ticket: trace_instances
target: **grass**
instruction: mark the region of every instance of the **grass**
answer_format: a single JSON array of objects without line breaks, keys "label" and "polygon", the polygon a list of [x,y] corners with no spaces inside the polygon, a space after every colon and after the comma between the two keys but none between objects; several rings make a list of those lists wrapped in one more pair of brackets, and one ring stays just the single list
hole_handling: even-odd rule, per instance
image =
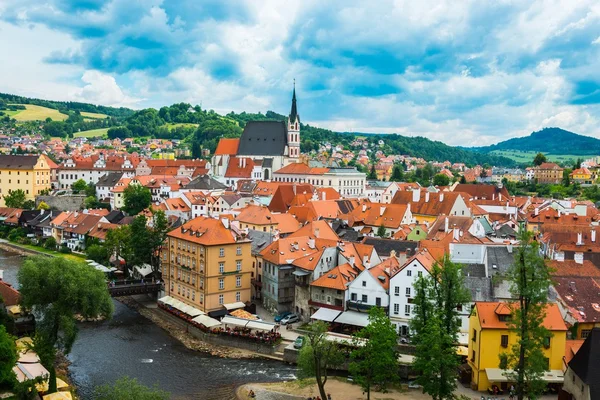
[{"label": "grass", "polygon": [[166,123],[166,124],[162,126],[166,126],[169,130],[170,131],[177,128],[178,127],[188,127],[197,128],[198,126],[198,124],[192,123]]},{"label": "grass", "polygon": [[11,117],[20,122],[27,121],[37,121],[35,120],[43,121],[47,119],[45,118],[50,118],[55,121],[62,121],[67,119],[68,115],[61,113],[57,110],[35,105],[29,105],[25,105],[26,109],[24,110],[19,110],[14,112]]},{"label": "grass", "polygon": [[74,137],[88,137],[86,138],[93,137],[101,137],[105,136],[109,128],[102,128],[98,129],[77,132],[74,134]]},{"label": "grass", "polygon": [[81,115],[86,118],[93,119],[103,119],[107,118],[107,116],[106,114],[87,112],[80,112]]},{"label": "grass", "polygon": [[67,254],[56,251],[50,250],[40,247],[33,245],[29,245],[21,244],[9,241],[8,243],[16,247],[20,247],[22,248],[31,250],[50,255],[60,257],[64,257],[71,260],[79,262],[85,261],[85,256],[77,254],[69,253]]},{"label": "grass", "polygon": [[[534,159],[538,152],[533,151],[507,150],[493,150],[490,154],[507,157],[519,163],[532,163]],[[577,158],[582,158],[584,159],[592,156],[586,155],[558,154],[553,154],[544,152],[548,160],[552,162],[573,162],[577,160]]]}]

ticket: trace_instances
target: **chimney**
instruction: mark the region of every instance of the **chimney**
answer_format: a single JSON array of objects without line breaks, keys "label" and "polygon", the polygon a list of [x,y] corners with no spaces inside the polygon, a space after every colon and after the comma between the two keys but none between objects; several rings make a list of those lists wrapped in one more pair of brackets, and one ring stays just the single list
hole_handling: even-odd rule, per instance
[{"label": "chimney", "polygon": [[383,215],[386,209],[386,207],[382,206],[380,208],[380,216],[384,216]]},{"label": "chimney", "polygon": [[582,234],[581,232],[576,235],[578,235],[577,238],[577,245],[583,245]]},{"label": "chimney", "polygon": [[222,218],[221,221],[223,225],[226,229],[229,229],[229,219],[227,218]]},{"label": "chimney", "polygon": [[349,259],[349,263],[353,268],[355,265],[355,256],[350,256]]},{"label": "chimney", "polygon": [[247,167],[246,166],[246,158],[243,158],[243,168]]},{"label": "chimney", "polygon": [[362,212],[365,212],[367,210],[367,206],[366,203],[363,203],[362,208]]},{"label": "chimney", "polygon": [[397,254],[395,250],[391,250],[390,253],[390,258],[396,258],[396,254]]},{"label": "chimney", "polygon": [[447,233],[449,232],[449,220],[447,216],[446,215],[445,220],[444,232]]},{"label": "chimney", "polygon": [[243,159],[241,158],[239,158],[239,167],[241,168],[243,163]]},{"label": "chimney", "polygon": [[492,200],[495,200],[495,193],[493,193]]},{"label": "chimney", "polygon": [[583,254],[584,253],[575,253],[574,258],[575,263],[579,264],[583,264],[584,259]]},{"label": "chimney", "polygon": [[363,258],[363,265],[365,265],[369,260],[368,255],[364,255]]},{"label": "chimney", "polygon": [[314,230],[314,234],[317,239],[319,236],[320,231],[319,228],[315,228]]},{"label": "chimney", "polygon": [[534,215],[537,216],[539,215],[539,209],[537,206],[534,210]]},{"label": "chimney", "polygon": [[594,242],[596,241],[596,232],[597,231],[593,230],[591,232],[591,241]]},{"label": "chimney", "polygon": [[459,240],[459,230],[455,225],[453,228],[453,239],[457,241]]},{"label": "chimney", "polygon": [[426,191],[425,196],[425,202],[427,203],[429,201],[429,197],[430,195],[429,191]]},{"label": "chimney", "polygon": [[308,242],[308,247],[311,249],[315,249],[315,239],[311,238],[309,238],[307,242]]},{"label": "chimney", "polygon": [[499,201],[502,201],[502,195],[503,194],[499,193]]},{"label": "chimney", "polygon": [[323,201],[324,200],[325,202],[326,198],[326,193],[324,190],[321,195]]},{"label": "chimney", "polygon": [[414,189],[412,198],[413,202],[419,202],[420,200],[420,189]]},{"label": "chimney", "polygon": [[296,194],[296,190],[297,190],[295,182],[293,185],[293,189],[294,197]]},{"label": "chimney", "polygon": [[512,243],[510,243],[507,245],[507,249],[508,253],[512,254],[513,252],[513,247]]},{"label": "chimney", "polygon": [[439,201],[440,203],[443,202],[444,198],[444,194],[445,193],[441,192],[439,194]]}]

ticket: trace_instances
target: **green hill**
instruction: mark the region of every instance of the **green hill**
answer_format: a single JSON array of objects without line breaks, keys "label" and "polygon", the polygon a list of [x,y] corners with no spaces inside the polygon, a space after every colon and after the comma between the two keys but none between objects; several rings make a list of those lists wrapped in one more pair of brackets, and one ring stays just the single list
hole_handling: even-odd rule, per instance
[{"label": "green hill", "polygon": [[565,154],[577,156],[592,155],[596,155],[600,154],[600,140],[593,137],[585,136],[581,135],[558,128],[553,127],[544,129],[531,133],[528,137],[515,138],[507,140],[491,146],[472,148],[470,150],[486,153],[513,150],[517,150],[523,152],[540,152],[557,155],[561,155]]}]

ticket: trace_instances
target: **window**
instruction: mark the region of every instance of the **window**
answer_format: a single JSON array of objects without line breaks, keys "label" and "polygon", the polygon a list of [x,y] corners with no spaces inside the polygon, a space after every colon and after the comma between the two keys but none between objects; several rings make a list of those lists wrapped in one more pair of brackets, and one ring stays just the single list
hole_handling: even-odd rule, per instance
[{"label": "window", "polygon": [[393,311],[395,315],[398,315],[399,313],[399,309],[400,305],[398,304],[394,304]]},{"label": "window", "polygon": [[241,260],[237,260],[236,263],[236,271],[241,271]]},{"label": "window", "polygon": [[224,295],[222,294],[220,294],[218,300],[219,298],[219,303],[220,305],[224,304]]},{"label": "window", "polygon": [[224,278],[220,278],[219,281],[219,288],[220,290],[224,289]]},{"label": "window", "polygon": [[365,287],[366,287],[366,281],[362,281],[362,286]]},{"label": "window", "polygon": [[237,276],[236,279],[236,287],[241,287],[241,276]]},{"label": "window", "polygon": [[411,309],[410,305],[406,304],[408,305],[405,305],[405,314],[406,316],[410,315]]},{"label": "window", "polygon": [[224,248],[220,248],[219,251],[219,255],[220,257],[224,257]]},{"label": "window", "polygon": [[591,332],[591,330],[587,329],[582,329],[581,332],[581,339],[586,339],[589,335]]},{"label": "window", "polygon": [[236,251],[236,255],[238,255],[238,256],[242,255],[242,250],[241,246],[237,246]]},{"label": "window", "polygon": [[544,339],[544,347],[546,348],[550,348],[551,342],[551,338],[548,336],[547,335]]},{"label": "window", "polygon": [[219,273],[222,274],[224,273],[224,263],[220,262],[222,263],[219,263]]},{"label": "window", "polygon": [[502,335],[501,338],[501,346],[506,348],[507,346],[508,348],[508,335]]},{"label": "window", "polygon": [[395,289],[395,296],[399,296],[400,291],[400,287],[396,286]]},{"label": "window", "polygon": [[407,297],[410,297],[411,293],[411,288],[409,287],[407,287],[405,291],[407,293],[405,293]]},{"label": "window", "polygon": [[241,292],[236,292],[236,302],[240,302],[241,300]]},{"label": "window", "polygon": [[408,277],[412,276],[412,271],[409,269],[407,269],[407,275]]},{"label": "window", "polygon": [[362,295],[362,301],[363,303],[367,303],[368,301],[368,296],[366,295]]},{"label": "window", "polygon": [[351,300],[353,301],[357,301],[357,294],[355,293],[351,293]]},{"label": "window", "polygon": [[418,271],[418,277],[422,277],[422,271]]},{"label": "window", "polygon": [[381,306],[381,298],[377,297],[376,298],[376,306]]},{"label": "window", "polygon": [[406,325],[402,325],[400,328],[400,334],[403,336],[407,336],[408,334],[408,326]]},{"label": "window", "polygon": [[476,351],[474,350],[473,349],[472,354],[471,361],[474,362],[476,357]]},{"label": "window", "polygon": [[476,342],[477,338],[477,333],[476,329],[473,329],[472,340],[474,342]]},{"label": "window", "polygon": [[192,294],[192,301],[195,301],[195,291],[193,291]]}]

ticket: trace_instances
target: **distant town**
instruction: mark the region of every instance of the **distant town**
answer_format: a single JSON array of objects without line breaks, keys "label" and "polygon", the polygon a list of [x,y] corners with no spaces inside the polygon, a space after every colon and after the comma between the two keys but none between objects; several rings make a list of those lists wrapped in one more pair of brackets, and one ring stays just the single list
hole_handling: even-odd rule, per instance
[{"label": "distant town", "polygon": [[[351,135],[345,144],[326,137],[320,141],[314,127],[306,140],[294,87],[289,114],[283,118],[248,118],[236,131],[212,136],[198,123],[171,122],[173,130],[192,129],[187,133],[163,138],[129,134],[138,128],[81,110],[67,116],[76,122],[15,119],[47,107],[3,101],[0,131],[0,241],[1,251],[29,256],[12,282],[0,274],[1,323],[6,326],[0,333],[16,343],[12,378],[0,382],[17,394],[8,382],[37,383],[36,393],[47,394],[69,386],[68,371],[56,380],[57,359],[72,350],[60,337],[71,334],[72,326],[57,318],[53,335],[45,336],[50,316],[56,311],[79,321],[110,319],[115,297],[174,335],[203,343],[200,350],[225,357],[231,349],[295,365],[310,376],[319,398],[346,398],[330,393],[327,370],[351,377],[357,392],[389,390],[440,399],[455,393],[468,398],[532,398],[599,399],[600,391],[597,375],[600,358],[600,202],[600,154],[553,163],[545,153],[533,153],[529,162],[511,166],[429,159],[395,152],[385,135]],[[261,398],[267,388],[250,383],[237,391],[238,398]],[[63,133],[77,124],[90,124],[95,129]],[[54,349],[50,358],[43,353],[44,343]],[[182,114],[202,112],[185,105]],[[71,290],[68,302],[56,293]],[[85,293],[73,289],[87,281]]]}]

